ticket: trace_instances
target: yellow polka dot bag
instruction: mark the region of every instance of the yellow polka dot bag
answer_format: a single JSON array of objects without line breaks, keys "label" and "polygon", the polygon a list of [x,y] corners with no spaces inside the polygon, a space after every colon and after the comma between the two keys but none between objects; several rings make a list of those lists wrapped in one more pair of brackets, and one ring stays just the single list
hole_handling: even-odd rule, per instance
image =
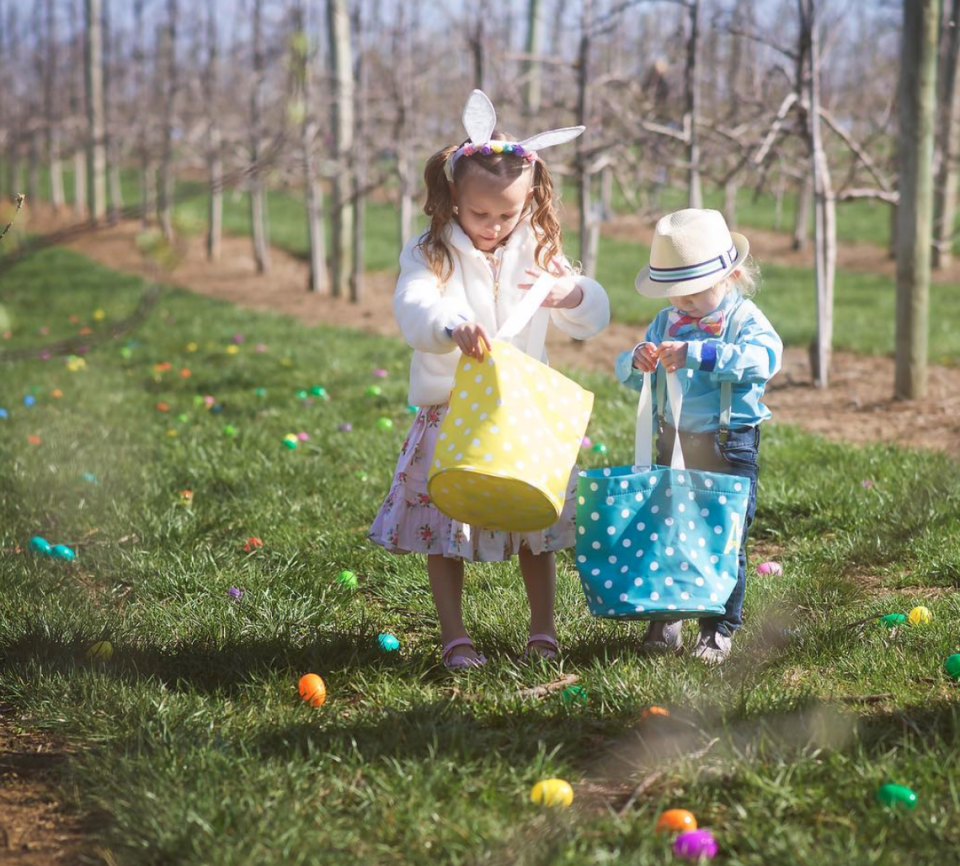
[{"label": "yellow polka dot bag", "polygon": [[[722,614],[737,581],[739,548],[746,519],[750,481],[741,476],[685,468],[679,434],[676,438],[670,468],[652,463],[652,376],[646,372],[639,402],[634,465],[580,471],[578,480],[576,562],[589,609],[594,616],[624,619],[682,619]],[[679,429],[682,406],[682,386],[676,375],[659,372],[665,378],[674,420]],[[721,429],[729,426],[731,391],[727,382],[721,388]]]},{"label": "yellow polka dot bag", "polygon": [[531,321],[528,347],[538,352],[545,336],[550,312],[539,309],[556,277],[541,276],[497,333],[482,361],[462,356],[457,369],[447,415],[442,422],[428,478],[428,492],[436,508],[459,522],[493,530],[528,533],[547,528],[558,520],[593,405],[593,394],[505,340],[521,332]]}]

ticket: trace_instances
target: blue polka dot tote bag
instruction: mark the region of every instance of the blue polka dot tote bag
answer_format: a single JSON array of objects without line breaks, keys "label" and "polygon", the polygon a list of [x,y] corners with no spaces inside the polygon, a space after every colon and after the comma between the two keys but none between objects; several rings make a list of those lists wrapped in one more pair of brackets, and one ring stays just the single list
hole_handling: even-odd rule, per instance
[{"label": "blue polka dot tote bag", "polygon": [[[634,465],[580,471],[578,489],[576,554],[577,566],[590,611],[594,616],[623,619],[682,619],[721,614],[737,580],[739,549],[748,506],[749,481],[737,475],[686,469],[679,437],[675,441],[671,466],[654,465],[652,461],[652,375],[645,373],[638,409]],[[675,373],[667,375],[667,390],[677,428],[682,411],[682,386]]]}]

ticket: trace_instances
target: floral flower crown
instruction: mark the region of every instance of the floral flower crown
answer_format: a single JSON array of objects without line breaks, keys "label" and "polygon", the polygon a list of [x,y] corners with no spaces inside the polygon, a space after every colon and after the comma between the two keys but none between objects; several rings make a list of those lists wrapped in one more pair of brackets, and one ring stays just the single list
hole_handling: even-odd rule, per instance
[{"label": "floral flower crown", "polygon": [[520,142],[513,142],[491,139],[496,126],[496,112],[489,98],[481,90],[473,90],[466,103],[462,115],[462,121],[469,138],[467,142],[449,156],[444,167],[447,179],[453,182],[453,172],[456,162],[462,157],[477,154],[512,153],[532,163],[540,159],[536,150],[568,142],[576,138],[584,132],[585,126],[556,129],[536,134]]}]

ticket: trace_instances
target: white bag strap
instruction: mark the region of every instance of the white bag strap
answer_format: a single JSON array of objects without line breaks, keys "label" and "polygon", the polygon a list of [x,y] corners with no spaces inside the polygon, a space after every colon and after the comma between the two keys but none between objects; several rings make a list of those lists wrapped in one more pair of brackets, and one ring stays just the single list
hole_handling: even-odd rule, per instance
[{"label": "white bag strap", "polygon": [[[653,431],[652,400],[652,374],[645,372],[637,412],[637,426],[635,440],[635,466],[645,468],[653,465],[652,454]],[[666,386],[671,406],[671,411],[676,424],[673,452],[671,462],[671,468],[681,470],[686,469],[680,438],[679,418],[681,414],[683,398],[682,386],[675,373],[666,374]]]},{"label": "white bag strap", "polygon": [[542,315],[536,315],[558,277],[544,272],[534,283],[495,335],[495,339],[508,339],[516,336],[532,321],[532,325],[528,343],[528,354],[536,353],[539,357],[538,348],[542,348],[548,325],[549,312],[544,310]]}]

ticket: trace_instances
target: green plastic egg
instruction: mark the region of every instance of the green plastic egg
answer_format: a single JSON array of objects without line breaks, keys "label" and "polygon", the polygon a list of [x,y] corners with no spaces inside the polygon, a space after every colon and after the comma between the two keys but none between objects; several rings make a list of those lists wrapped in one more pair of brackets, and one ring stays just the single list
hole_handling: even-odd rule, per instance
[{"label": "green plastic egg", "polygon": [[593,445],[591,450],[598,453],[605,454],[607,451],[607,446],[603,443],[598,443]]},{"label": "green plastic egg", "polygon": [[382,431],[388,431],[392,430],[393,426],[393,422],[390,418],[378,418],[377,425],[378,429]]},{"label": "green plastic egg", "polygon": [[906,623],[907,619],[906,615],[899,613],[892,613],[879,617],[879,623],[889,628],[893,628]]},{"label": "green plastic egg", "polygon": [[917,804],[917,795],[910,789],[904,786],[896,784],[884,784],[877,791],[876,798],[882,805],[893,808],[898,808],[913,809]]},{"label": "green plastic egg", "polygon": [[569,706],[582,705],[587,704],[589,699],[587,691],[582,685],[574,684],[564,689],[561,694],[563,702]]},{"label": "green plastic egg", "polygon": [[949,656],[944,663],[944,669],[948,676],[955,680],[960,680],[960,652]]},{"label": "green plastic egg", "polygon": [[358,581],[356,576],[352,571],[344,570],[339,573],[337,580],[341,585],[353,589],[358,587]]}]

